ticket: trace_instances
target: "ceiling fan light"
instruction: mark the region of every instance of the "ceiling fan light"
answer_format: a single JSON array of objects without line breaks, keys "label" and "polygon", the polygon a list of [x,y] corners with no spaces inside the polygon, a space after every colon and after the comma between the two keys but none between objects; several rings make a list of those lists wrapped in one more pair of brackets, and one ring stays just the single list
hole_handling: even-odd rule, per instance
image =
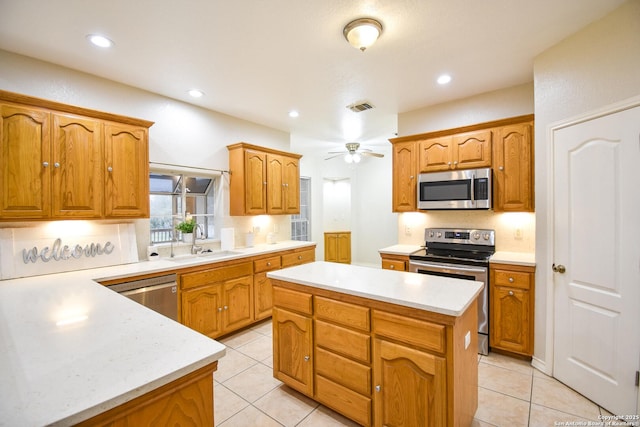
[{"label": "ceiling fan light", "polygon": [[354,157],[351,153],[347,153],[344,157],[345,162],[350,164],[354,162]]},{"label": "ceiling fan light", "polygon": [[382,26],[379,21],[369,18],[361,18],[353,21],[346,25],[343,30],[344,38],[354,47],[364,52],[368,48],[373,45],[382,33]]},{"label": "ceiling fan light", "polygon": [[356,153],[352,155],[352,159],[354,163],[359,163],[361,160],[361,155],[357,153]]}]

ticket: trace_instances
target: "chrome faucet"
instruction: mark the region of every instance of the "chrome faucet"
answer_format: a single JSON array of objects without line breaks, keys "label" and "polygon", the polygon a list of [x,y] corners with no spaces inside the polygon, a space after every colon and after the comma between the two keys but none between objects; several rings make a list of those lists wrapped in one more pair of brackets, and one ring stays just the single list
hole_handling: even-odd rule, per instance
[{"label": "chrome faucet", "polygon": [[193,240],[191,250],[191,254],[195,255],[201,253],[203,249],[203,246],[196,245],[197,236],[198,234],[198,229],[203,237],[204,233],[200,224],[196,224],[194,229],[193,232]]}]

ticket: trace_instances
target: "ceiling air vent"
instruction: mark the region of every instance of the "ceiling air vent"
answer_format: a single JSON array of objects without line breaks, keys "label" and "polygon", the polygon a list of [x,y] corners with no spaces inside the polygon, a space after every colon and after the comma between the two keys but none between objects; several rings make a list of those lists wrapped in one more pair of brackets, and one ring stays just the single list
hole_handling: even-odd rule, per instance
[{"label": "ceiling air vent", "polygon": [[360,101],[362,102],[355,103],[347,106],[346,108],[350,109],[352,111],[357,113],[372,109],[375,107],[372,104],[367,101]]}]

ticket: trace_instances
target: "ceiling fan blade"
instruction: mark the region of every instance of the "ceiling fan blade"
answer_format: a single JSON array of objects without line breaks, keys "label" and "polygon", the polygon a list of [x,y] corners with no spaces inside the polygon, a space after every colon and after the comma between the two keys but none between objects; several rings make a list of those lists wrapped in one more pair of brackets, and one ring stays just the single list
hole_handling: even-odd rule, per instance
[{"label": "ceiling fan blade", "polygon": [[[335,154],[324,159],[324,160],[328,160],[333,158],[338,157],[345,154],[344,152],[340,152],[339,154]],[[331,154],[330,152],[329,154]]]},{"label": "ceiling fan blade", "polygon": [[384,154],[372,152],[361,152],[360,154],[364,156],[369,156],[381,158],[384,157]]},{"label": "ceiling fan blade", "polygon": [[329,151],[328,154],[333,154],[342,153],[346,154],[348,152],[344,150],[340,150],[338,151]]}]

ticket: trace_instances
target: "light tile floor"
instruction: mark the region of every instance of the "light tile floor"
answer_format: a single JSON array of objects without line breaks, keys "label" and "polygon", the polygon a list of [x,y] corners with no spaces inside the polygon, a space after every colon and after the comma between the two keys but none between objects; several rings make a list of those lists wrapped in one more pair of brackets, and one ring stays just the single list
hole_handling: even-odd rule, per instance
[{"label": "light tile floor", "polygon": [[[218,370],[214,374],[215,386],[214,397],[215,425],[223,427],[275,427],[290,426],[311,427],[358,426],[353,422],[291,389],[272,377],[272,336],[271,321],[267,320],[251,328],[220,340],[227,346],[227,354],[219,362]],[[479,356],[479,403],[473,426],[554,426],[555,422],[583,421],[598,421],[598,416],[610,414],[568,387],[532,368],[529,363],[491,352],[489,356]]]}]

